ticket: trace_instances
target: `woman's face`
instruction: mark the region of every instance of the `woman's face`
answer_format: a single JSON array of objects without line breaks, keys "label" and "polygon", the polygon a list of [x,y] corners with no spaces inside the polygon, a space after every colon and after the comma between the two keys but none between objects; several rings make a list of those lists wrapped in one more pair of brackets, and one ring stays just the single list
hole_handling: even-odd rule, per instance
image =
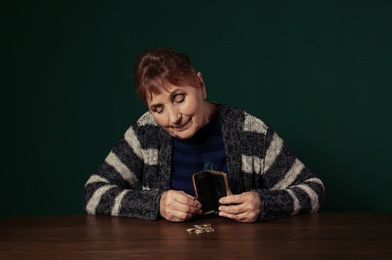
[{"label": "woman's face", "polygon": [[[148,100],[147,104],[150,111],[157,123],[173,137],[181,139],[187,139],[191,137],[202,127],[208,123],[211,115],[211,110],[209,104],[205,101],[206,93],[204,83],[197,87],[189,86],[180,86],[170,85],[167,90],[163,89],[160,94],[153,94]],[[202,80],[200,72],[197,76]]]}]

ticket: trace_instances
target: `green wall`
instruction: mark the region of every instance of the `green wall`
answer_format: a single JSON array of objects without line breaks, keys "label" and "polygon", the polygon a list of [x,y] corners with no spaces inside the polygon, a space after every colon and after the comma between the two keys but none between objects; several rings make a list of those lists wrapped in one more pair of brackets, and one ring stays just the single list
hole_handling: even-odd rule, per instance
[{"label": "green wall", "polygon": [[67,1],[2,1],[0,6],[1,18],[1,82],[1,146],[0,217],[12,215],[61,214],[81,214],[83,185],[131,123],[145,111],[144,105],[135,97],[132,70],[135,55],[144,48],[164,46],[173,47],[188,54],[197,69],[202,72],[207,86],[209,100],[232,104],[246,109],[266,122],[287,142],[297,156],[325,182],[327,197],[324,211],[342,211],[391,212],[391,157],[392,138],[391,109],[392,85],[392,1],[173,1]]}]

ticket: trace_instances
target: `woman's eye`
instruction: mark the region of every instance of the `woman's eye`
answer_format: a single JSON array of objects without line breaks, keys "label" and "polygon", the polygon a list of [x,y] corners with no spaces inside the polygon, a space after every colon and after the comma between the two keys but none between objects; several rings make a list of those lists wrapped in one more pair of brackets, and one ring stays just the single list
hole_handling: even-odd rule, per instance
[{"label": "woman's eye", "polygon": [[176,103],[180,103],[184,101],[185,96],[183,95],[176,95],[174,98],[174,102]]},{"label": "woman's eye", "polygon": [[160,113],[163,111],[163,107],[162,106],[158,106],[154,108],[153,111],[154,112],[159,114]]}]

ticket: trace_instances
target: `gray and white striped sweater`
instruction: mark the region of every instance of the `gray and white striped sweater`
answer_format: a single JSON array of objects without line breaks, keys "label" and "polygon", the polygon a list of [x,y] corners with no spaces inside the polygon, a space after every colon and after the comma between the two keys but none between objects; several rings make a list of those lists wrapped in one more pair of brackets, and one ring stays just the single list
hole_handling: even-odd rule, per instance
[{"label": "gray and white striped sweater", "polygon": [[[260,120],[241,109],[226,105],[218,105],[220,120],[227,158],[229,185],[232,192],[236,194],[252,190],[258,192],[264,208],[258,220],[263,221],[299,214],[318,211],[324,200],[324,187],[322,181],[318,178],[295,157],[281,138]],[[170,189],[172,145],[172,137],[157,124],[150,113],[146,111],[126,132],[123,138],[115,146],[94,174],[90,177],[85,186],[85,209],[88,214],[100,214],[154,220],[159,218],[159,204],[162,193]],[[135,188],[140,184],[142,188]]]}]

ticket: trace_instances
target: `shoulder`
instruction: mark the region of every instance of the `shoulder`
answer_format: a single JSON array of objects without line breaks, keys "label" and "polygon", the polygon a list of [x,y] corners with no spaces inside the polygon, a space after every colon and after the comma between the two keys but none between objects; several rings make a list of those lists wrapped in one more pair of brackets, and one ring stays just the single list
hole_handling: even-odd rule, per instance
[{"label": "shoulder", "polygon": [[217,104],[219,108],[219,114],[222,122],[230,125],[235,126],[241,127],[244,131],[255,132],[260,133],[265,135],[268,130],[268,126],[260,119],[241,108],[236,107],[231,105],[223,104]]},{"label": "shoulder", "polygon": [[157,123],[153,117],[150,112],[147,111],[137,120],[135,124],[140,127],[141,126],[149,126],[147,125],[153,126],[157,126]]},{"label": "shoulder", "polygon": [[153,117],[150,112],[146,112],[129,127],[125,133],[125,139],[129,140],[133,140],[137,139],[141,142],[143,143],[147,143],[156,142],[157,137],[159,136],[162,129],[157,123]]}]

